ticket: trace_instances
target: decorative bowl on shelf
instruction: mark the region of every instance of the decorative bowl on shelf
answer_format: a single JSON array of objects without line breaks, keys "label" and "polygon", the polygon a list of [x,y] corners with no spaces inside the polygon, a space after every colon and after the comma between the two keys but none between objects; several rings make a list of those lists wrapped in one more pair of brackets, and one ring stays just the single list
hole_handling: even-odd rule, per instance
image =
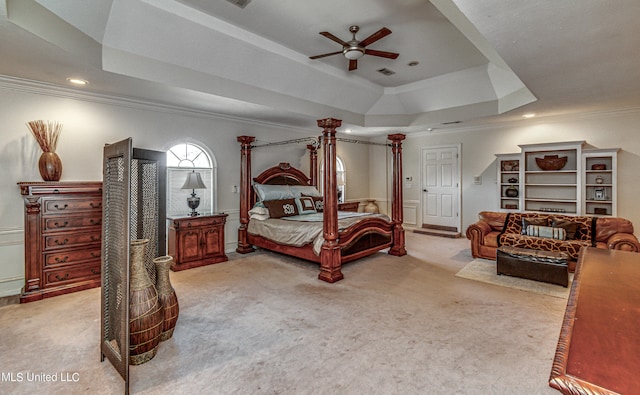
[{"label": "decorative bowl on shelf", "polygon": [[560,170],[566,165],[568,158],[567,156],[560,157],[557,155],[546,155],[542,158],[535,157],[536,161],[539,168],[546,171]]},{"label": "decorative bowl on shelf", "polygon": [[592,170],[606,170],[606,164],[593,164],[591,167]]}]

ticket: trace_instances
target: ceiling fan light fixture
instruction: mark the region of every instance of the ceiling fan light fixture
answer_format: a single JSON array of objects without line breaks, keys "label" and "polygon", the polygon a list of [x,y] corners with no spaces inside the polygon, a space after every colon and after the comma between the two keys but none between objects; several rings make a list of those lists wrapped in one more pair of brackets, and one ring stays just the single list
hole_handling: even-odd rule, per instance
[{"label": "ceiling fan light fixture", "polygon": [[348,47],[343,50],[343,54],[347,59],[351,60],[355,60],[361,58],[364,54],[364,48],[359,47],[355,46],[351,46],[353,47]]}]

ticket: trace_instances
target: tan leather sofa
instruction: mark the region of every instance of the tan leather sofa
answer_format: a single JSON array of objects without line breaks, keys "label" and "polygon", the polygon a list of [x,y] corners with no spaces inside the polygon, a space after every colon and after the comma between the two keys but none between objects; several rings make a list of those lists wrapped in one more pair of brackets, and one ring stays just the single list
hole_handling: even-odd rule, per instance
[{"label": "tan leather sofa", "polygon": [[[501,245],[509,245],[524,248],[529,248],[553,251],[566,251],[573,260],[577,259],[577,254],[581,246],[592,246],[605,249],[615,249],[636,252],[640,252],[640,243],[634,235],[633,224],[627,219],[616,217],[586,217],[570,216],[551,213],[547,214],[535,213],[513,213],[485,211],[479,213],[479,220],[467,228],[466,235],[471,242],[471,250],[474,258],[482,258],[495,260],[497,248]],[[582,230],[577,232],[574,240],[549,240],[521,234],[522,220],[531,218],[556,219],[580,222]]]}]

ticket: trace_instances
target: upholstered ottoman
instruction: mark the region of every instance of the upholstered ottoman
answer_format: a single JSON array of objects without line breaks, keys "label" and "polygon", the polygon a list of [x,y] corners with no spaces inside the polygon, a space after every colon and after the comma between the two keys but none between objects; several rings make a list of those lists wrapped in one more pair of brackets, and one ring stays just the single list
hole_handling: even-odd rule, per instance
[{"label": "upholstered ottoman", "polygon": [[497,249],[497,275],[506,275],[549,283],[560,285],[567,287],[569,274],[568,263],[569,255],[563,252],[534,250],[508,246],[502,246]]}]

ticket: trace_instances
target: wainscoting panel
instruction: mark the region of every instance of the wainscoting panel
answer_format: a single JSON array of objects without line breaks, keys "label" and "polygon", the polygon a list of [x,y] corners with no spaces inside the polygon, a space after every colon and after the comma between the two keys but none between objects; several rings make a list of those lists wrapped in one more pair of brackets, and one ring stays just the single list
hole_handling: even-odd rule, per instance
[{"label": "wainscoting panel", "polygon": [[409,200],[405,200],[403,206],[403,210],[404,224],[411,226],[416,226],[417,224],[419,201]]},{"label": "wainscoting panel", "polygon": [[0,232],[0,297],[12,296],[21,294],[24,283],[24,230],[21,228],[2,228]]}]

